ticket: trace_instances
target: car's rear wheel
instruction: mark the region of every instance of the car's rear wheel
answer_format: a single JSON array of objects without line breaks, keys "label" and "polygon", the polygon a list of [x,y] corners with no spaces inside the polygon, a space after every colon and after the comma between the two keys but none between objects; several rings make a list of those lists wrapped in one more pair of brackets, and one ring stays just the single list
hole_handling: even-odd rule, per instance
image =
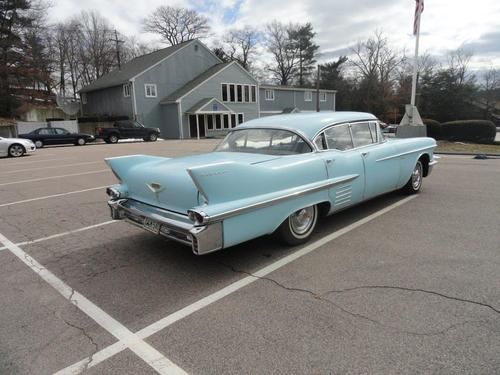
[{"label": "car's rear wheel", "polygon": [[149,133],[148,140],[148,141],[153,142],[155,142],[156,141],[158,137],[156,133],[151,133],[150,135]]},{"label": "car's rear wheel", "polygon": [[113,144],[118,142],[118,136],[114,134],[112,135],[110,135],[108,139],[110,143],[114,143]]},{"label": "car's rear wheel", "polygon": [[13,144],[9,147],[8,152],[9,156],[14,157],[18,157],[22,156],[25,152],[25,150],[23,146],[19,144]]},{"label": "car's rear wheel", "polygon": [[83,138],[78,138],[76,142],[77,145],[82,146],[86,144],[86,140]]},{"label": "car's rear wheel", "polygon": [[33,143],[35,143],[36,148],[43,148],[44,144],[43,141],[39,140],[37,140]]},{"label": "car's rear wheel", "polygon": [[283,242],[289,245],[297,245],[306,242],[312,234],[317,223],[318,215],[318,208],[316,204],[312,206],[306,207],[299,210],[290,215],[280,226],[277,231],[280,238]]},{"label": "car's rear wheel", "polygon": [[406,184],[403,188],[403,191],[407,194],[417,194],[420,190],[422,186],[423,180],[423,166],[422,161],[418,160],[413,170],[412,174]]}]

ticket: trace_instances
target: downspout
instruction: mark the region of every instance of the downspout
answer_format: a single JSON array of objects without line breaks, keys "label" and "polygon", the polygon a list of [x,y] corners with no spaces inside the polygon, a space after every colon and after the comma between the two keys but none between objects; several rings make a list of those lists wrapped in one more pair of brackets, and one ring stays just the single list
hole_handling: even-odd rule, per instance
[{"label": "downspout", "polygon": [[137,119],[137,106],[135,88],[135,78],[132,78],[130,81],[132,85],[131,92],[132,90],[132,101],[133,113],[133,117],[136,121]]}]

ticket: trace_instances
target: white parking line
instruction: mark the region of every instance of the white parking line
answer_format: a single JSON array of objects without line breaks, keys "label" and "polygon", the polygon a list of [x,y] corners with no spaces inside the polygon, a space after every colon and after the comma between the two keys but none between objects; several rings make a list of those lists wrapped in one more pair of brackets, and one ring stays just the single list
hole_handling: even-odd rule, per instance
[{"label": "white parking line", "polygon": [[9,206],[25,203],[32,202],[34,201],[48,199],[58,197],[75,194],[86,192],[90,191],[103,189],[110,185],[103,185],[105,186],[100,186],[98,187],[80,190],[63,193],[56,194],[45,196],[17,201],[8,203],[4,203],[0,204],[0,207],[4,207]]},{"label": "white parking line", "polygon": [[1,175],[8,174],[23,172],[31,171],[35,171],[48,169],[61,168],[67,167],[78,166],[96,164],[103,163],[103,161],[94,161],[96,162],[91,162],[77,163],[61,165],[34,168],[22,169],[15,170],[2,172],[0,173]]},{"label": "white parking line", "polygon": [[77,176],[84,175],[101,173],[106,172],[110,172],[110,170],[108,169],[102,169],[104,170],[100,170],[94,171],[71,174],[54,176],[42,178],[33,179],[17,181],[5,183],[0,183],[0,186],[4,186],[17,184],[24,183],[41,181],[45,180],[61,178]]},{"label": "white parking line", "polygon": [[[39,163],[51,161],[62,161],[76,159],[76,157],[68,157],[70,158],[66,158],[44,159],[39,159],[32,161],[21,162],[15,163],[9,163],[5,165],[9,166],[23,165],[30,164]],[[48,156],[50,155],[45,155]]]},{"label": "white parking line", "polygon": [[[49,240],[65,236],[71,234],[77,233],[96,228],[118,222],[117,220],[111,220],[109,221],[108,221],[73,230],[56,234],[49,236],[33,240],[16,243],[16,246],[22,246],[29,245]],[[4,246],[5,247],[0,247],[0,251],[5,250],[8,248]]]},{"label": "white parking line", "polygon": [[[269,274],[302,257],[316,250],[331,241],[355,229],[416,198],[417,194],[403,199],[347,226],[326,236],[267,266],[252,274],[256,276],[247,276],[229,285],[224,288],[205,297],[198,301],[193,303],[138,331],[136,335],[143,340],[173,324],[212,304]],[[58,375],[80,374],[84,365],[89,368],[94,366],[126,349],[124,343],[118,342],[105,348],[94,354],[92,358],[88,357],[56,373]]]},{"label": "white parking line", "polygon": [[141,339],[112,317],[77,291],[70,287],[52,273],[46,268],[1,234],[0,235],[0,242],[6,247],[17,257],[51,286],[58,291],[61,295],[125,345],[156,371],[161,374],[186,374],[183,370],[168,359],[152,346]]}]

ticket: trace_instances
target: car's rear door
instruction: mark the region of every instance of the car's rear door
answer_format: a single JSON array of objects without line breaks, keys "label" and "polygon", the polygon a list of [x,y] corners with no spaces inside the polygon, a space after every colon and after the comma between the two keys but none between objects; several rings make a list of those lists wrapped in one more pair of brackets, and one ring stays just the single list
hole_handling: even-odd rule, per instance
[{"label": "car's rear door", "polygon": [[329,191],[333,211],[342,209],[351,205],[359,202],[363,199],[364,185],[364,172],[363,161],[360,155],[353,150],[353,145],[348,123],[347,124],[334,125],[328,128],[315,139],[315,143],[321,151],[321,154],[324,160],[329,179],[345,177],[349,179],[332,187]]},{"label": "car's rear door", "polygon": [[60,144],[74,143],[75,141],[75,136],[65,129],[59,128],[54,128],[55,133],[56,133],[55,137],[57,138],[57,143]]},{"label": "car's rear door", "polygon": [[400,169],[399,160],[396,148],[389,142],[383,140],[381,133],[376,122],[367,122],[352,123],[350,125],[354,146],[354,151],[359,154],[363,161],[364,166],[365,184],[364,198],[367,199],[396,189],[399,179]]},{"label": "car's rear door", "polygon": [[50,128],[43,128],[38,131],[37,139],[41,140],[43,143],[48,145],[53,144],[57,144],[57,138],[54,129]]}]

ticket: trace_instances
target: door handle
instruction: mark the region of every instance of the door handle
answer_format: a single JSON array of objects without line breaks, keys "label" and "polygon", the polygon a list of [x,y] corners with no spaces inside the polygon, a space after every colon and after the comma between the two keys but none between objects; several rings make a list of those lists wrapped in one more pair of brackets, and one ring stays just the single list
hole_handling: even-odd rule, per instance
[{"label": "door handle", "polygon": [[369,152],[362,152],[362,156],[365,157],[369,155]]},{"label": "door handle", "polygon": [[326,163],[329,164],[330,164],[335,160],[333,159],[326,159]]}]

